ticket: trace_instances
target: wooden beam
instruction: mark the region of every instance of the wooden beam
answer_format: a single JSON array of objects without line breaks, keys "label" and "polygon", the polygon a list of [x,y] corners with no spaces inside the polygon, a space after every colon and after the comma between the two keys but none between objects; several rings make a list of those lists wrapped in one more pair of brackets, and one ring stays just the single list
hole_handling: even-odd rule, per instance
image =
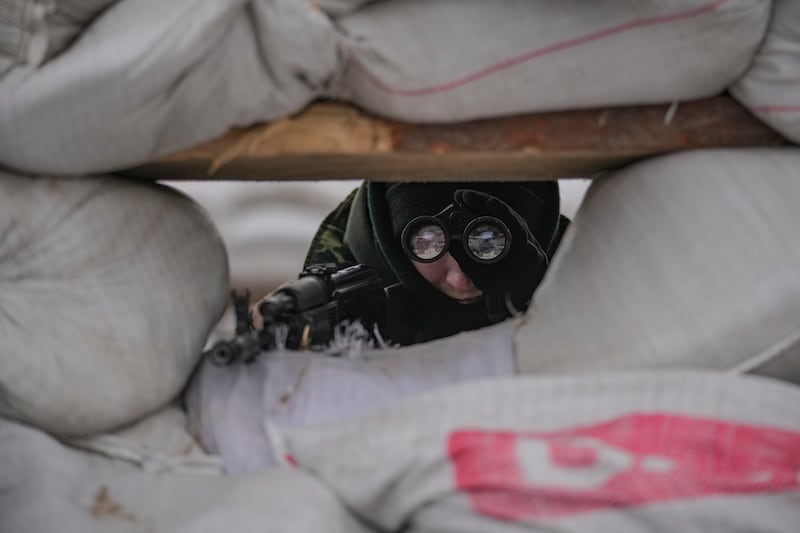
[{"label": "wooden beam", "polygon": [[222,137],[122,173],[139,179],[272,180],[374,179],[384,181],[413,181],[510,180],[588,177],[601,170],[624,164],[644,157],[686,149],[716,147],[773,146],[788,143],[728,96],[672,105],[657,105],[539,113],[448,124],[410,124],[374,116],[342,103],[316,103],[294,117],[259,126],[233,130]]}]

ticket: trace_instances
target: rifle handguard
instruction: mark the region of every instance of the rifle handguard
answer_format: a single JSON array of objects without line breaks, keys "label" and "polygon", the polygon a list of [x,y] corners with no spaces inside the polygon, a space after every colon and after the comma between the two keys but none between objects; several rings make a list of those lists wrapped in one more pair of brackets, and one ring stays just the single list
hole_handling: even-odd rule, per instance
[{"label": "rifle handguard", "polygon": [[257,307],[262,319],[262,328],[254,330],[248,313],[242,313],[241,296],[237,302],[237,335],[231,339],[219,341],[203,354],[216,366],[228,366],[238,361],[251,362],[264,350],[279,348],[293,349],[324,348],[333,339],[336,328],[344,322],[362,321],[368,331],[381,330],[386,326],[386,298],[382,282],[370,267],[360,264],[341,269],[332,264],[320,264],[312,266],[301,273],[297,280],[283,286],[262,300]]}]

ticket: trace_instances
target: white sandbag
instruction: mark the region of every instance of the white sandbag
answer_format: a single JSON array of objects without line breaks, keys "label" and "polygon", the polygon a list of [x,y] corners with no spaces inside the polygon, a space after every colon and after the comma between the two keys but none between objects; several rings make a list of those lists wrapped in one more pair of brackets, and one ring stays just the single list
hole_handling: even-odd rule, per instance
[{"label": "white sandbag", "polygon": [[624,3],[583,0],[536,2],[517,0],[496,3],[441,0],[434,2],[401,0],[378,2],[330,0],[317,7],[313,3],[288,0],[121,0],[102,13],[67,50],[35,70],[13,69],[0,82],[0,164],[25,171],[70,174],[105,172],[139,164],[223,134],[229,128],[287,117],[320,96],[349,100],[378,113],[407,120],[434,122],[556,109],[673,101],[714,95],[743,73],[765,31],[770,3],[764,0],[688,0],[643,3],[634,10]]},{"label": "white sandbag", "polygon": [[494,376],[508,376],[514,374],[514,359],[512,349],[514,322],[510,321],[494,327],[462,334],[446,339],[407,348],[354,353],[352,348],[342,357],[310,352],[264,352],[253,364],[219,368],[205,362],[192,382],[185,399],[188,412],[190,430],[209,451],[222,455],[227,472],[238,473],[257,470],[274,465],[282,459],[282,450],[273,448],[267,436],[272,426],[299,427],[315,424],[339,422],[355,418],[420,392],[468,380]]},{"label": "white sandbag", "polygon": [[599,370],[661,368],[701,368],[766,374],[800,384],[800,241],[796,235],[800,222],[800,149],[699,150],[650,159],[593,182],[544,280],[536,292],[529,319],[518,331],[516,344],[519,368],[522,373],[593,373]]},{"label": "white sandbag", "polygon": [[94,178],[62,180],[22,177],[0,172],[0,388],[0,414],[59,434],[80,435],[116,427],[161,407],[178,394],[194,368],[208,334],[220,316],[227,299],[227,262],[223,243],[206,214],[190,199],[164,186],[135,183],[116,178]]},{"label": "white sandbag", "polygon": [[731,93],[761,119],[791,140],[800,143],[800,3],[796,0],[774,0],[773,14],[767,36],[748,70],[730,89]]},{"label": "white sandbag", "polygon": [[182,407],[176,402],[147,416],[110,433],[102,433],[86,437],[72,438],[63,438],[62,442],[73,448],[109,458],[125,461],[147,471],[169,471],[216,474],[223,474],[223,465],[220,457],[208,454],[187,429],[187,416]]},{"label": "white sandbag", "polygon": [[231,127],[282,118],[302,108],[317,95],[337,64],[336,43],[329,19],[310,3],[274,0],[250,2],[243,0],[122,0],[104,12],[67,51],[26,76],[13,72],[0,81],[0,160],[5,166],[32,172],[71,174],[96,173],[141,164],[160,155],[219,136]]},{"label": "white sandbag", "polygon": [[425,122],[440,122],[536,111],[665,102],[705,97],[719,93],[746,69],[766,30],[771,2],[763,0],[678,0],[636,3],[635,9],[627,2],[568,0],[533,2],[526,0],[495,2],[452,0],[406,0],[373,3],[337,21],[348,37],[346,44],[347,61],[341,85],[331,93],[375,112],[400,119]]},{"label": "white sandbag", "polygon": [[0,78],[13,68],[28,69],[35,68],[65,49],[94,17],[115,0],[4,0],[0,8]]},{"label": "white sandbag", "polygon": [[[227,531],[242,533],[270,532],[301,533],[320,531],[335,533],[358,533],[367,531],[322,484],[302,472],[285,469],[275,469],[250,476],[236,477],[210,473],[208,469],[194,469],[192,462],[176,456],[171,466],[163,461],[158,470],[139,467],[133,462],[78,451],[64,446],[40,431],[0,419],[0,530],[10,533],[212,533]],[[124,447],[119,447],[119,455],[125,458]]]},{"label": "white sandbag", "polygon": [[656,373],[609,374],[579,377],[528,377],[470,382],[408,399],[370,416],[343,425],[287,430],[282,441],[292,462],[330,486],[353,511],[385,531],[445,532],[526,531],[602,532],[613,531],[796,532],[800,510],[800,388],[763,378],[663,371]]}]

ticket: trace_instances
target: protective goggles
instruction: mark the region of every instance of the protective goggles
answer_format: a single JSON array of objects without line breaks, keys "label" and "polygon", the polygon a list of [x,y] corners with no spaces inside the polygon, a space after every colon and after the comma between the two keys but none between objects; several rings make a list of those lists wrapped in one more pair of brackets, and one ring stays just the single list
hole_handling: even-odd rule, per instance
[{"label": "protective goggles", "polygon": [[490,216],[478,216],[460,207],[451,204],[442,211],[432,216],[420,216],[413,219],[406,225],[401,234],[402,247],[407,256],[415,261],[425,263],[433,262],[441,258],[450,249],[451,241],[460,240],[468,257],[479,263],[488,264],[500,261],[507,255],[511,245],[511,234],[507,226],[498,218]]}]

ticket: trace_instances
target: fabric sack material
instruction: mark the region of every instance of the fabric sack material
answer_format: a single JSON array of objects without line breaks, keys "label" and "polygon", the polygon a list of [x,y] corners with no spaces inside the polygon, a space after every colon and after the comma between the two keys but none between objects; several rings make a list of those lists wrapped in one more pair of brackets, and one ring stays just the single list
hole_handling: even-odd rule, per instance
[{"label": "fabric sack material", "polygon": [[209,332],[221,315],[227,299],[228,273],[224,244],[203,210],[190,199],[164,186],[138,183],[110,177],[63,179],[36,178],[0,173],[0,310],[0,414],[60,435],[79,436],[109,430],[163,407],[180,392],[195,367]]},{"label": "fabric sack material", "polygon": [[[360,533],[369,531],[339,502],[337,497],[317,480],[302,472],[276,468],[245,476],[225,476],[212,468],[214,457],[175,451],[166,455],[155,453],[168,451],[171,445],[162,441],[179,435],[178,442],[192,441],[182,428],[178,416],[153,424],[159,428],[131,428],[122,434],[82,443],[83,449],[67,446],[40,430],[0,418],[0,515],[3,532],[124,533],[215,533],[222,531],[255,533],[267,530],[289,533],[320,531],[335,533]],[[134,435],[142,430],[151,437],[158,437],[163,440],[144,454]],[[115,437],[113,448],[108,444]]]},{"label": "fabric sack material", "polygon": [[409,121],[448,122],[519,113],[605,106],[671,102],[705,97],[721,92],[746,70],[766,32],[771,3],[764,0],[685,0],[640,4],[635,11],[620,3],[579,0],[552,2],[508,1],[498,5],[475,1],[322,2],[321,8],[286,0],[182,0],[170,2],[121,0],[108,7],[61,52],[35,68],[12,68],[0,81],[0,163],[7,167],[31,173],[74,174],[110,172],[134,166],[217,137],[230,128],[277,120],[294,114],[319,97],[344,100],[381,115]]},{"label": "fabric sack material", "polygon": [[769,30],[763,43],[746,73],[730,87],[731,93],[763,121],[796,143],[800,143],[800,3],[794,0],[773,0],[773,10]]},{"label": "fabric sack material", "polygon": [[795,231],[800,224],[800,151],[796,148],[693,150],[651,159],[626,167],[593,182],[528,310],[530,317],[518,330],[515,344],[519,371],[525,374],[550,373],[592,373],[600,371],[639,369],[698,368],[740,373],[752,372],[800,384],[800,249]]},{"label": "fabric sack material", "polygon": [[337,21],[347,36],[346,63],[340,93],[332,93],[377,113],[415,122],[444,122],[551,110],[659,103],[702,98],[719,93],[745,71],[765,33],[770,12],[770,2],[761,0],[687,0],[639,4],[634,11],[629,4],[578,0],[551,2],[512,1],[490,6],[484,2],[451,0],[433,2],[413,1],[373,3]]},{"label": "fabric sack material", "polygon": [[727,376],[716,372],[660,372],[600,373],[593,376],[535,376],[475,381],[422,394],[359,420],[336,426],[285,430],[279,437],[292,463],[321,480],[341,496],[351,510],[383,530],[459,532],[506,531],[656,531],[669,529],[715,531],[795,531],[800,512],[800,483],[797,451],[800,440],[800,391],[794,386],[761,377]]},{"label": "fabric sack material", "polygon": [[491,376],[506,377],[514,374],[513,333],[516,324],[510,320],[489,330],[475,331],[412,347],[379,350],[359,349],[357,345],[345,343],[339,351],[325,353],[264,351],[253,364],[219,368],[205,360],[189,386],[185,398],[189,419],[189,430],[208,451],[220,455],[229,474],[242,474],[281,464],[284,450],[273,447],[269,435],[272,427],[303,427],[324,424],[336,424],[363,416],[421,392],[457,383]]},{"label": "fabric sack material", "polygon": [[170,2],[121,0],[102,13],[67,50],[33,71],[9,72],[0,82],[0,160],[7,167],[32,173],[69,174],[103,173],[143,163],[159,156],[217,137],[232,127],[279,119],[298,111],[320,93],[318,87],[336,68],[336,43],[330,20],[309,4],[283,1],[207,0],[181,0]]},{"label": "fabric sack material", "polygon": [[13,69],[29,70],[37,68],[67,48],[96,15],[115,0],[5,0],[0,9],[0,77]]}]

